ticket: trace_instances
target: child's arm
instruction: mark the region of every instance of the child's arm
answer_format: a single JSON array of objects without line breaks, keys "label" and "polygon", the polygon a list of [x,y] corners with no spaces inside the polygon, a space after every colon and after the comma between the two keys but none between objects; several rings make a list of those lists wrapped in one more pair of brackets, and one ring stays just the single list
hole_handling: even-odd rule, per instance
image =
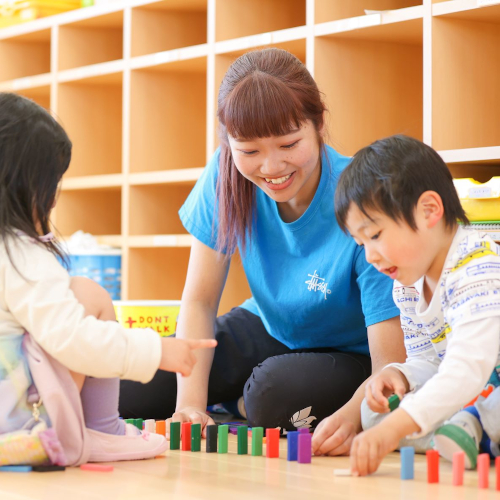
[{"label": "child's arm", "polygon": [[143,382],[151,380],[158,368],[189,373],[194,362],[189,343],[175,339],[162,339],[154,330],[126,329],[114,321],[100,321],[92,316],[85,316],[84,308],[70,289],[70,277],[53,255],[43,248],[26,238],[11,243],[12,255],[19,274],[4,254],[0,260],[0,296],[3,300],[3,327],[22,334],[23,327],[45,351],[74,372],[101,378],[118,377]]},{"label": "child's arm", "polygon": [[378,425],[358,435],[354,440],[351,449],[350,459],[351,465],[351,471],[353,475],[365,475],[374,473],[378,468],[381,462],[386,455],[397,448],[399,443],[400,439],[407,435],[418,431],[419,427],[409,415],[403,410],[399,408],[389,415]]},{"label": "child's arm", "polygon": [[420,435],[425,435],[464,406],[479,394],[490,377],[498,359],[500,343],[500,317],[494,316],[453,327],[453,334],[449,339],[445,355],[436,374],[417,393],[407,395],[403,400],[400,405],[414,420],[421,429]]},{"label": "child's arm", "polygon": [[444,359],[439,366],[438,373],[427,382],[422,389],[415,393],[407,395],[402,401],[398,409],[376,426],[358,435],[353,442],[351,450],[351,464],[354,472],[363,475],[375,472],[385,455],[397,448],[400,439],[410,434],[416,437],[427,434],[443,421],[448,418],[479,394],[492,373],[498,357],[499,347],[500,317],[491,317],[456,327],[453,336],[450,340]]},{"label": "child's arm", "polygon": [[397,394],[401,400],[407,392],[420,389],[424,383],[437,373],[440,361],[430,340],[413,321],[410,317],[404,314],[403,309],[400,318],[405,339],[404,340],[407,357],[405,363],[391,363],[368,381],[365,394],[367,403],[371,410],[378,413],[385,413],[389,411],[388,402],[388,397],[393,393]]}]

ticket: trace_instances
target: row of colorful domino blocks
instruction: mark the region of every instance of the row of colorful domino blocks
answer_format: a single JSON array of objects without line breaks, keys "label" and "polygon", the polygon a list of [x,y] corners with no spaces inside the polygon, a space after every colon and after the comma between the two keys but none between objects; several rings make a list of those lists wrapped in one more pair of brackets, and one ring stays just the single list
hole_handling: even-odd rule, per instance
[{"label": "row of colorful domino blocks", "polygon": [[[170,450],[195,451],[201,450],[201,425],[187,422],[181,424],[173,421],[170,425]],[[308,429],[301,429],[300,431],[287,433],[288,445],[287,460],[292,461],[298,461],[298,463],[311,463],[312,437]],[[206,448],[206,453],[228,453],[228,441],[229,425],[209,425],[206,429],[207,433]],[[266,429],[266,457],[271,458],[279,458],[279,448],[280,432],[278,428]],[[251,431],[252,438],[251,451],[251,456],[263,456],[263,436],[264,428],[255,426]],[[237,455],[248,455],[248,426],[238,426],[237,431]]]},{"label": "row of colorful domino blocks", "polygon": [[[401,479],[405,480],[414,478],[414,449],[411,447],[404,447],[400,449],[401,455]],[[486,490],[489,486],[489,479],[490,457],[486,452],[478,456],[477,466],[478,476],[478,487]],[[427,479],[428,483],[439,483],[439,453],[435,450],[430,450],[426,452],[427,464]],[[465,453],[461,451],[453,454],[453,477],[452,482],[454,486],[462,486],[463,482],[465,466]],[[496,490],[500,492],[500,457],[496,457],[495,461],[496,477]]]}]

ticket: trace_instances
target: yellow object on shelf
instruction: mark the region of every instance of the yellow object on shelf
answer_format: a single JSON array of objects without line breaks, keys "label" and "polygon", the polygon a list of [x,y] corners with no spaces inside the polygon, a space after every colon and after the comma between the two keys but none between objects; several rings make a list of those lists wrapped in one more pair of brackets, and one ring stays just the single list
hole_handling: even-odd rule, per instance
[{"label": "yellow object on shelf", "polygon": [[126,328],[150,328],[154,330],[164,337],[169,336],[175,333],[180,307],[180,301],[152,301],[113,301],[114,307],[118,322]]},{"label": "yellow object on shelf", "polygon": [[0,0],[0,28],[22,23],[76,9],[81,7],[81,0]]},{"label": "yellow object on shelf", "polygon": [[471,178],[455,179],[453,181],[457,190],[461,203],[470,221],[500,221],[500,177],[494,177],[485,183],[481,183]]}]

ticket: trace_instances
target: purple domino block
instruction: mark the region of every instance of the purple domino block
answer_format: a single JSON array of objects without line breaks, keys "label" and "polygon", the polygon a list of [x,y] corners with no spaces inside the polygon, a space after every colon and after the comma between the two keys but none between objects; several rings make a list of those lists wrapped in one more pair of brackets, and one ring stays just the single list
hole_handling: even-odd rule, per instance
[{"label": "purple domino block", "polygon": [[298,463],[306,464],[307,463],[311,463],[312,451],[312,435],[308,433],[300,433],[299,431],[298,438]]},{"label": "purple domino block", "polygon": [[310,433],[309,428],[302,428],[298,429],[299,434],[308,434]]},{"label": "purple domino block", "polygon": [[287,435],[287,445],[288,443],[287,452],[287,460],[290,461],[295,461],[297,460],[298,444],[298,439],[299,433],[295,431],[293,432],[289,432]]}]

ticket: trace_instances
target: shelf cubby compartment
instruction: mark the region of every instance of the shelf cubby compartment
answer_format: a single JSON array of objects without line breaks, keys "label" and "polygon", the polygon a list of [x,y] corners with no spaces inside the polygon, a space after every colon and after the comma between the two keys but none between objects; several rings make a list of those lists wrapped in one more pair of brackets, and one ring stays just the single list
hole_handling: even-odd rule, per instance
[{"label": "shelf cubby compartment", "polygon": [[434,62],[432,77],[432,144],[435,149],[446,150],[500,146],[500,122],[497,111],[500,107],[500,4],[479,9],[458,12],[434,17],[432,32],[432,57]]},{"label": "shelf cubby compartment", "polygon": [[216,41],[226,40],[302,26],[306,25],[306,0],[217,0],[215,28],[216,32]]},{"label": "shelf cubby compartment", "polygon": [[[166,247],[168,248],[129,248],[129,271],[128,300],[179,300],[182,295],[188,267],[190,248]],[[230,269],[220,304],[218,314],[223,314],[238,306],[251,295],[239,256],[237,253],[232,259]]]},{"label": "shelf cubby compartment", "polygon": [[51,38],[50,29],[39,31],[0,40],[0,82],[49,73],[51,70],[50,56],[51,52]]},{"label": "shelf cubby compartment", "polygon": [[131,236],[140,235],[157,235],[180,234],[186,233],[177,213],[183,204],[193,187],[193,183],[187,184],[159,184],[136,186],[130,186],[130,194],[129,233]]},{"label": "shelf cubby compartment", "polygon": [[73,177],[89,175],[110,174],[120,173],[122,169],[122,72],[61,83],[58,87],[58,115],[70,138],[73,142],[73,151],[71,164],[66,176]]},{"label": "shelf cubby compartment", "polygon": [[421,0],[330,0],[315,0],[315,23],[322,23],[366,15],[364,10],[379,11],[393,10],[423,5]]},{"label": "shelf cubby compartment", "polygon": [[133,8],[132,15],[131,56],[135,57],[174,49],[203,44],[207,42],[207,0],[179,0],[175,1],[160,1]]},{"label": "shelf cubby compartment", "polygon": [[50,111],[51,110],[50,93],[50,85],[45,86],[28,88],[20,89],[13,89],[14,93],[21,95],[34,101],[41,106],[46,109]]},{"label": "shelf cubby compartment", "polygon": [[454,178],[472,178],[479,182],[483,183],[486,182],[492,178],[500,176],[500,158],[499,160],[488,162],[456,163],[448,163],[448,167]]},{"label": "shelf cubby compartment", "polygon": [[134,70],[131,75],[130,143],[130,172],[137,172],[202,167],[206,162],[206,56]]},{"label": "shelf cubby compartment", "polygon": [[190,249],[186,248],[169,247],[159,248],[130,248],[129,253],[128,278],[128,300],[177,300],[181,298],[187,271]]},{"label": "shelf cubby compartment", "polygon": [[400,133],[423,139],[423,71],[422,18],[397,23],[385,24],[322,36],[315,39],[315,77],[320,90],[324,93],[328,110],[327,120],[330,143],[336,147],[340,153],[350,155],[377,139]]},{"label": "shelf cubby compartment", "polygon": [[109,188],[62,190],[58,199],[55,211],[55,224],[57,231],[65,236],[69,236],[79,230],[96,235],[121,235],[121,187],[107,187]]},{"label": "shelf cubby compartment", "polygon": [[123,55],[123,11],[113,13],[59,26],[59,70],[64,70],[122,59]]}]

